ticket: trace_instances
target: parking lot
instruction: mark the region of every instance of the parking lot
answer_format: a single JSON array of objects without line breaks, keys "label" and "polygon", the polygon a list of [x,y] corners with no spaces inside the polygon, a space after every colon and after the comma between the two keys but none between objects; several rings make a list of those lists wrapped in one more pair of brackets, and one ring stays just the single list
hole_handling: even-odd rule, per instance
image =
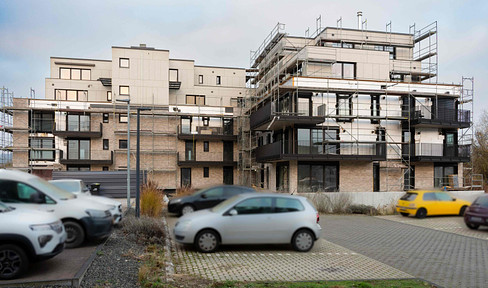
[{"label": "parking lot", "polygon": [[[370,279],[420,278],[437,284],[443,287],[484,287],[488,280],[486,273],[488,254],[488,229],[482,228],[478,231],[473,231],[463,226],[462,217],[439,217],[422,219],[408,218],[400,216],[388,216],[378,217],[347,215],[321,215],[321,224],[323,228],[322,238],[316,242],[314,247],[309,253],[297,253],[287,246],[234,246],[222,247],[218,253],[210,254],[200,254],[192,248],[175,244],[177,262],[176,273],[192,274],[215,280],[270,281],[337,280]],[[167,218],[170,231],[178,219],[171,216]]]}]

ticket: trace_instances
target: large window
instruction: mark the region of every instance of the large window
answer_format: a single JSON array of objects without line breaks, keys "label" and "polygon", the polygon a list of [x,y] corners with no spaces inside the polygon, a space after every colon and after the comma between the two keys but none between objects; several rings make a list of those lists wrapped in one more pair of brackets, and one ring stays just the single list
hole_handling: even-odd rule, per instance
[{"label": "large window", "polygon": [[67,131],[80,131],[85,132],[90,131],[90,115],[86,115],[71,114],[67,115]]},{"label": "large window", "polygon": [[276,169],[276,180],[277,190],[280,191],[288,191],[289,187],[289,169],[288,163],[278,163]]},{"label": "large window", "polygon": [[205,105],[205,96],[203,95],[186,95],[186,104],[201,105]]},{"label": "large window", "polygon": [[86,90],[75,90],[59,89],[55,89],[55,99],[58,100],[79,101],[88,101],[88,91]]},{"label": "large window", "polygon": [[74,159],[78,160],[86,159],[90,159],[90,140],[77,140],[71,139],[69,140],[68,141],[68,159]]},{"label": "large window", "polygon": [[313,164],[299,163],[298,168],[298,192],[320,192],[325,191],[329,192],[338,191],[339,177],[338,166],[339,165],[335,163],[331,164]]},{"label": "large window", "polygon": [[[54,149],[55,147],[54,142],[54,138],[30,138],[29,140],[30,144],[29,145],[32,149],[29,156],[30,160],[35,160],[54,161],[55,157],[55,153]],[[53,149],[51,150],[45,150],[47,149]]]},{"label": "large window", "polygon": [[54,112],[33,111],[30,115],[30,122],[32,126],[32,133],[47,133],[51,132],[52,133],[54,129]]},{"label": "large window", "polygon": [[339,143],[335,140],[339,140],[339,130],[335,129],[329,129],[325,130],[321,129],[317,129],[299,128],[297,131],[298,138],[297,142],[298,146],[297,154],[339,154]]},{"label": "large window", "polygon": [[396,48],[391,46],[374,45],[374,50],[379,51],[384,51],[389,52],[389,59],[396,59]]},{"label": "large window", "polygon": [[[457,164],[434,164],[434,187],[455,186],[456,186],[454,182],[457,182],[457,178],[458,168]],[[449,185],[452,184],[454,185]]]},{"label": "large window", "polygon": [[91,71],[90,69],[70,68],[60,68],[60,79],[79,80],[91,80]]},{"label": "large window", "polygon": [[337,62],[332,65],[332,77],[336,78],[347,79],[355,79],[356,77],[356,65],[355,63],[351,63]]}]

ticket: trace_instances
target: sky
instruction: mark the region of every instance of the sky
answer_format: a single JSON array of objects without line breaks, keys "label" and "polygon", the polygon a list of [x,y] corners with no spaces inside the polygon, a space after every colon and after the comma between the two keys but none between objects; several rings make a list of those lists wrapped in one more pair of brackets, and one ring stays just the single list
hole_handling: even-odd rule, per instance
[{"label": "sky", "polygon": [[415,24],[418,29],[437,20],[439,43],[439,83],[461,83],[462,76],[475,78],[474,104],[475,123],[483,110],[488,110],[488,82],[484,78],[488,73],[488,57],[486,51],[488,44],[488,1],[416,1],[379,1],[355,0],[351,1],[275,0],[210,0],[202,1],[172,0],[106,1],[98,0],[70,1],[20,0],[0,0],[0,85],[14,92],[15,97],[28,97],[31,88],[35,90],[36,98],[44,98],[44,82],[50,73],[49,60],[51,56],[96,59],[111,59],[111,46],[132,46],[144,43],[151,47],[170,50],[170,59],[194,59],[196,65],[224,66],[250,68],[250,50],[256,50],[278,22],[285,24],[285,32],[294,36],[305,36],[305,30],[310,27],[311,35],[315,30],[317,17],[321,16],[322,27],[335,26],[341,16],[344,28],[357,28],[357,11],[362,11],[369,30],[385,31],[386,24],[391,21],[392,32],[408,33],[410,25]]}]

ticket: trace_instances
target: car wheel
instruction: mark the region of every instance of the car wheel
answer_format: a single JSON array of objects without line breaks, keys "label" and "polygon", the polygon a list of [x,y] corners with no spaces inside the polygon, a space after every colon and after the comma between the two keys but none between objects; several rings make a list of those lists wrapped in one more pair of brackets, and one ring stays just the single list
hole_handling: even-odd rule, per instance
[{"label": "car wheel", "polygon": [[66,248],[74,248],[78,247],[84,242],[85,238],[85,233],[82,227],[78,223],[71,221],[66,221],[63,223],[67,234],[67,238],[65,242]]},{"label": "car wheel", "polygon": [[427,210],[424,208],[420,208],[419,210],[418,208],[416,215],[415,214],[416,218],[421,219],[425,218],[427,215]]},{"label": "car wheel", "polygon": [[459,216],[464,216],[465,212],[467,208],[467,206],[462,206],[464,207],[461,207],[459,214]]},{"label": "car wheel", "polygon": [[478,229],[480,225],[478,224],[466,223],[466,225],[469,229],[476,230]]},{"label": "car wheel", "polygon": [[206,253],[211,253],[215,251],[216,251],[219,246],[219,238],[216,232],[211,230],[206,230],[199,232],[195,239],[194,244],[196,249],[201,252]]},{"label": "car wheel", "polygon": [[301,252],[306,252],[310,250],[311,250],[314,245],[314,235],[309,230],[303,229],[298,231],[294,234],[294,235],[292,239],[292,245],[295,250]]},{"label": "car wheel", "polygon": [[409,215],[409,213],[401,212],[400,214],[405,217],[408,217]]},{"label": "car wheel", "polygon": [[185,214],[193,213],[195,210],[193,206],[191,205],[184,205],[181,210],[181,215],[187,215]]},{"label": "car wheel", "polygon": [[23,274],[27,270],[29,263],[28,258],[23,249],[15,245],[7,244],[3,245],[0,245],[0,280],[7,280],[16,278]]}]

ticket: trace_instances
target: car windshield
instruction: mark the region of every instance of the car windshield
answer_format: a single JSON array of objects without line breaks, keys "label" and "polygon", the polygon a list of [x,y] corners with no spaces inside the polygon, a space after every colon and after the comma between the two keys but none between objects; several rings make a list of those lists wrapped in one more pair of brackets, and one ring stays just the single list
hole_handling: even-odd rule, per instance
[{"label": "car windshield", "polygon": [[0,203],[0,213],[11,211],[13,209],[11,209],[7,206],[1,202]]},{"label": "car windshield", "polygon": [[477,198],[473,203],[472,206],[479,206],[481,207],[488,208],[488,197],[481,197]]},{"label": "car windshield", "polygon": [[220,203],[212,208],[211,209],[212,212],[220,213],[225,211],[231,203],[235,202],[235,200],[242,197],[242,194],[238,194]]},{"label": "car windshield", "polygon": [[46,181],[38,177],[29,180],[30,184],[31,184],[37,188],[38,188],[43,192],[47,192],[48,195],[58,199],[60,200],[64,200],[73,199],[77,197],[73,194],[61,189]]},{"label": "car windshield", "polygon": [[79,182],[75,181],[52,181],[54,182],[49,182],[57,187],[69,192],[73,193],[78,192],[80,192],[80,186]]},{"label": "car windshield", "polygon": [[211,189],[216,188],[214,187],[210,187],[208,188],[207,188],[199,190],[192,194],[194,196],[201,194]]},{"label": "car windshield", "polygon": [[416,193],[409,193],[411,192],[407,193],[400,198],[400,200],[408,201],[412,201],[415,200],[418,194]]}]

